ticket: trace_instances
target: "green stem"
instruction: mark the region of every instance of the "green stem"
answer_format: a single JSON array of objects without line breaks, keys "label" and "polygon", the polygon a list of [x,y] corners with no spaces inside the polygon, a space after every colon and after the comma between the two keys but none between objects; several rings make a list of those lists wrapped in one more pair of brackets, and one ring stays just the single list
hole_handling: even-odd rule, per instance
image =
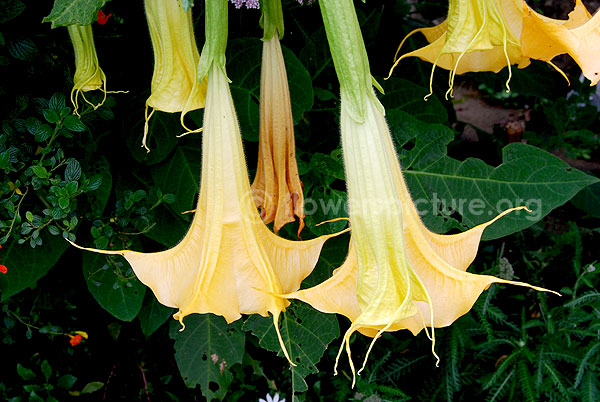
[{"label": "green stem", "polygon": [[11,224],[6,235],[1,238],[0,244],[3,244],[8,238],[13,230],[16,219],[19,214],[20,207],[25,197],[28,192],[28,187],[25,192],[26,193],[23,193],[16,207],[13,218],[11,222]]},{"label": "green stem", "polygon": [[[58,122],[56,126],[52,135],[45,148],[49,148],[53,142],[58,136],[62,127],[62,123]],[[39,164],[41,165],[43,160],[46,155],[47,154],[43,153],[40,159]]]},{"label": "green stem", "polygon": [[[39,331],[41,328],[26,322],[20,317],[15,313],[10,310],[6,309],[5,311],[9,314],[13,316],[16,320],[30,329],[34,329]],[[68,335],[64,333],[55,332],[51,331],[46,332],[52,335]]]}]

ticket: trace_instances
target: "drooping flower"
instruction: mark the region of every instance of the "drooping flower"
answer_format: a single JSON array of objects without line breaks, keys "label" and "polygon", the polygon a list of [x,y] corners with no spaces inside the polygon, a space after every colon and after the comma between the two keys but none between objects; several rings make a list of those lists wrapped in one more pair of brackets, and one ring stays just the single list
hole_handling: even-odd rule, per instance
[{"label": "drooping flower", "polygon": [[[145,9],[154,53],[154,68],[151,86],[151,95],[146,101],[146,116],[142,146],[149,151],[146,143],[149,126],[149,119],[156,110],[172,113],[181,112],[181,123],[187,133],[201,131],[188,129],[184,123],[184,117],[186,113],[204,107],[206,87],[206,79],[196,80],[199,60],[199,52],[195,41],[191,14],[191,10],[185,11],[178,0],[144,0]],[[153,108],[149,115],[148,108]]]},{"label": "drooping flower", "polygon": [[[557,26],[567,30],[580,25],[590,17],[580,0],[576,0],[575,9],[569,16],[569,20],[553,20],[543,17],[543,22],[534,23],[533,19],[539,15],[532,11],[523,0],[449,0],[448,18],[439,25],[432,27],[415,29],[404,38],[396,53],[396,59],[390,71],[389,76],[401,60],[407,57],[418,57],[433,64],[430,79],[430,95],[432,91],[432,83],[435,66],[450,70],[448,95],[452,94],[455,76],[466,72],[485,71],[497,72],[508,66],[508,77],[506,83],[507,93],[510,89],[509,84],[512,75],[511,65],[516,63],[520,69],[530,65],[530,59],[539,59],[547,62],[566,78],[563,72],[551,62],[552,57],[561,53],[556,53],[551,57],[547,57],[548,51],[553,52],[561,47],[554,48],[555,42],[560,43],[559,35],[552,28]],[[397,57],[398,53],[407,39],[416,32],[422,33],[428,41],[429,45]],[[593,64],[595,54],[592,50],[595,42],[590,41],[586,53],[590,55],[586,60],[589,64]],[[569,40],[576,53],[576,40]],[[593,24],[587,27],[587,31],[594,31]],[[546,31],[554,31],[554,37]],[[526,15],[532,17],[527,20]]]},{"label": "drooping flower", "polygon": [[280,12],[282,2],[269,0],[263,8],[263,18],[265,29],[261,69],[259,148],[257,171],[252,187],[255,203],[261,210],[261,216],[266,224],[274,222],[273,228],[276,233],[285,224],[294,221],[294,214],[300,219],[299,234],[304,224],[304,199],[302,185],[298,171],[295,152],[293,120],[287,74],[279,40],[283,24],[282,18],[279,30],[275,28],[270,32],[266,31],[271,27],[269,2],[278,3]]},{"label": "drooping flower", "polygon": [[0,265],[0,273],[5,274],[9,271],[8,270],[6,266],[1,264]]},{"label": "drooping flower", "polygon": [[[106,77],[99,65],[98,59],[95,47],[91,25],[79,26],[81,25],[71,25],[67,27],[73,46],[75,55],[75,66],[74,85],[71,94],[71,101],[74,107],[76,115],[78,112],[78,98],[80,94],[86,102],[96,109],[102,105],[106,99]],[[103,99],[99,104],[95,105],[87,100],[84,92],[100,89],[103,93]]]},{"label": "drooping flower", "polygon": [[498,72],[508,65],[509,75],[507,85],[511,77],[511,64],[517,64],[520,69],[530,64],[529,58],[523,56],[519,39],[522,27],[522,0],[449,0],[448,18],[437,26],[429,28],[420,28],[412,31],[404,39],[398,49],[396,56],[407,38],[419,31],[426,37],[429,45],[405,54],[396,59],[390,71],[390,75],[399,62],[406,57],[418,57],[433,64],[430,79],[430,95],[432,92],[433,75],[436,65],[450,71],[448,95],[452,93],[455,75],[473,71],[489,71]]},{"label": "drooping flower", "polygon": [[150,287],[160,303],[179,310],[173,317],[183,324],[184,316],[195,313],[211,313],[223,316],[228,323],[237,320],[244,314],[272,315],[276,331],[285,357],[289,357],[279,332],[278,317],[290,303],[275,294],[289,293],[298,289],[302,280],[309,275],[316,263],[323,244],[332,235],[299,242],[290,241],[274,235],[261,220],[253,200],[242,145],[240,132],[225,72],[224,54],[227,37],[227,0],[211,0],[206,7],[207,42],[202,53],[203,66],[208,66],[208,82],[203,129],[202,164],[200,192],[192,224],[183,240],[170,250],[153,253],[143,253],[127,250],[114,251],[83,248],[97,253],[122,255],[129,262],[140,281]]},{"label": "drooping flower", "polygon": [[575,8],[569,15],[568,20],[558,20],[549,18],[537,13],[526,4],[524,5],[526,12],[521,36],[523,53],[531,57],[549,62],[556,56],[562,54],[569,54],[581,68],[584,76],[590,80],[592,85],[596,85],[600,79],[600,16],[598,12],[592,17],[581,0],[576,0]]},{"label": "drooping flower", "polygon": [[[384,111],[371,88],[364,85],[370,78],[366,53],[351,0],[320,0],[320,4],[330,47],[340,83],[342,100],[340,123],[350,209],[349,213],[352,231],[352,242],[346,262],[328,280],[312,288],[295,292],[286,296],[306,301],[319,311],[345,314],[352,322],[344,337],[337,359],[345,347],[353,374],[354,370],[350,352],[350,336],[357,331],[374,338],[373,342],[384,332],[408,329],[417,334],[423,328],[431,327],[432,351],[435,343],[433,327],[447,326],[469,310],[483,290],[495,282],[532,287],[525,283],[509,281],[491,276],[470,274],[465,271],[474,258],[483,229],[511,210],[506,211],[493,220],[460,234],[447,236],[431,233],[422,223],[408,192],[384,115]],[[349,85],[364,89],[354,94],[345,93]]]}]

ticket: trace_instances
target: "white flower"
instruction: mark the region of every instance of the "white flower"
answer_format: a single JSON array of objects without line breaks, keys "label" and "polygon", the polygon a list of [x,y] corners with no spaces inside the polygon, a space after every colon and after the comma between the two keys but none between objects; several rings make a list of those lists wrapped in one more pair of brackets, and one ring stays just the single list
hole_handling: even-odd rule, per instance
[{"label": "white flower", "polygon": [[281,399],[279,399],[279,394],[277,393],[275,393],[274,397],[270,397],[272,396],[269,394],[266,395],[266,400],[261,398],[260,397],[258,402],[285,402],[285,398]]}]

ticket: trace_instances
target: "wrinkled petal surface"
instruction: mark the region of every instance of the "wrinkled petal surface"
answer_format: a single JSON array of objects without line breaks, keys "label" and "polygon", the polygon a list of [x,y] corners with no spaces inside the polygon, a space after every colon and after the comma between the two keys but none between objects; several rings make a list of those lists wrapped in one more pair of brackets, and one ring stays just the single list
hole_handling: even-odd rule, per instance
[{"label": "wrinkled petal surface", "polygon": [[261,210],[261,215],[266,224],[274,222],[273,228],[276,233],[284,224],[295,221],[294,214],[300,219],[299,234],[304,225],[304,201],[303,192],[296,161],[294,138],[293,118],[286,70],[278,35],[274,35],[268,40],[263,42],[263,49],[261,73],[260,121],[259,152],[256,176],[252,185],[252,189],[256,204]]}]

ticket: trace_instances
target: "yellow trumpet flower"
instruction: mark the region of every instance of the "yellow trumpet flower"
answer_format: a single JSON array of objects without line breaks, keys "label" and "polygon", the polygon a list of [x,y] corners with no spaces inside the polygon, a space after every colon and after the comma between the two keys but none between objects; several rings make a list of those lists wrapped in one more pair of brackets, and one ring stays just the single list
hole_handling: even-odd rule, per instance
[{"label": "yellow trumpet flower", "polygon": [[263,41],[263,51],[261,71],[260,121],[259,152],[256,176],[252,185],[255,203],[261,210],[261,216],[266,224],[274,222],[273,228],[276,233],[285,224],[294,221],[294,215],[298,216],[300,223],[298,235],[304,226],[304,201],[302,185],[299,176],[295,154],[294,133],[292,111],[286,69],[278,36],[276,32],[270,39]]},{"label": "yellow trumpet flower", "polygon": [[[76,114],[78,115],[78,98],[80,94],[86,102],[96,109],[102,105],[106,99],[106,77],[99,65],[98,59],[95,47],[91,25],[69,25],[67,29],[74,48],[75,58],[75,66],[74,85],[70,97]],[[99,104],[95,105],[87,100],[83,92],[100,89],[103,93],[103,99]]]},{"label": "yellow trumpet flower", "polygon": [[[353,119],[343,103],[341,109],[341,129],[349,199],[352,242],[347,259],[331,278],[314,287],[289,294],[285,297],[303,300],[322,312],[343,314],[351,320],[351,325],[345,334],[336,361],[336,367],[344,345],[354,374],[355,370],[351,357],[350,338],[355,331],[374,338],[363,366],[376,339],[384,332],[408,329],[416,335],[424,328],[432,341],[432,350],[434,354],[435,337],[433,327],[445,327],[469,311],[483,290],[496,282],[530,287],[542,291],[547,290],[520,282],[509,281],[491,276],[471,274],[465,271],[475,257],[481,236],[485,228],[507,213],[524,207],[507,210],[494,219],[460,234],[441,235],[430,232],[423,224],[406,186],[392,141],[381,107],[373,96],[364,96],[365,121],[361,123]],[[432,326],[431,334],[426,330]]]},{"label": "yellow trumpet flower", "polygon": [[597,11],[593,18],[581,1],[576,0],[575,8],[569,15],[568,20],[558,20],[549,18],[537,13],[525,4],[526,11],[521,38],[522,38],[522,50],[525,55],[549,62],[557,55],[567,53],[579,64],[585,77],[591,81],[591,85],[596,85],[600,79],[600,15]]},{"label": "yellow trumpet flower", "polygon": [[[154,53],[154,68],[151,86],[151,94],[146,103],[144,134],[142,145],[149,152],[146,142],[148,131],[148,121],[156,110],[172,113],[181,112],[181,123],[187,133],[196,132],[201,130],[191,130],[186,127],[183,120],[186,113],[204,107],[206,88],[206,78],[198,83],[197,74],[197,68],[200,57],[194,36],[191,11],[185,12],[179,0],[145,0],[144,4]],[[149,106],[153,110],[148,114]]]},{"label": "yellow trumpet flower", "polygon": [[279,332],[278,317],[290,302],[274,295],[292,292],[298,289],[302,280],[310,274],[317,261],[324,242],[333,235],[323,236],[311,240],[298,242],[286,240],[273,234],[261,220],[253,200],[242,145],[240,132],[225,72],[217,63],[212,63],[208,73],[208,83],[204,121],[201,181],[200,192],[192,224],[183,240],[173,248],[162,252],[144,253],[129,250],[111,251],[77,247],[97,253],[122,255],[129,262],[140,281],[151,288],[160,303],[179,310],[173,317],[182,323],[185,316],[194,313],[211,313],[223,316],[229,322],[237,320],[244,314],[272,315],[276,331],[284,354],[291,362]]},{"label": "yellow trumpet flower", "polygon": [[448,96],[452,94],[455,75],[475,71],[489,71],[498,72],[508,65],[509,76],[506,85],[508,91],[511,74],[511,64],[517,64],[520,69],[530,64],[530,59],[522,55],[520,40],[522,26],[523,0],[450,0],[447,19],[437,26],[429,28],[420,28],[412,31],[404,38],[399,47],[396,56],[407,38],[420,31],[430,44],[424,47],[405,54],[396,59],[389,76],[402,58],[415,56],[433,64],[430,79],[430,95],[433,91],[432,86],[433,75],[436,65],[450,71]]}]

